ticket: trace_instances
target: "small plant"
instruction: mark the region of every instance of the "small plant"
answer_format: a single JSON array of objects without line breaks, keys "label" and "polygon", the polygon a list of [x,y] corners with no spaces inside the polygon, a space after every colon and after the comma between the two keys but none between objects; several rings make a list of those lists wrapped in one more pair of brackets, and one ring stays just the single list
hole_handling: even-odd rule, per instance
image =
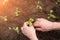
[{"label": "small plant", "polygon": [[13,27],[13,31],[14,29],[17,33],[18,35],[19,33],[19,28],[17,27]]},{"label": "small plant", "polygon": [[16,8],[15,16],[19,16],[19,12],[21,12],[17,9],[19,8]]},{"label": "small plant", "polygon": [[10,30],[13,28],[9,27],[9,31]]},{"label": "small plant", "polygon": [[17,27],[9,27],[9,30],[13,30],[16,31],[17,34],[19,34],[19,28]]},{"label": "small plant", "polygon": [[35,19],[31,18],[28,20],[28,25],[31,26],[33,24],[34,20]]},{"label": "small plant", "polygon": [[0,16],[1,19],[5,21],[7,21],[7,19],[8,21],[7,16]]},{"label": "small plant", "polygon": [[57,0],[56,5],[57,3],[59,7],[60,5],[60,0]]},{"label": "small plant", "polygon": [[41,7],[39,0],[38,3],[36,7],[36,9],[42,10],[43,9],[42,6]]},{"label": "small plant", "polygon": [[55,19],[57,17],[52,13],[55,11],[51,10],[50,9],[50,14],[47,15],[49,15],[48,18],[48,19],[52,18]]}]

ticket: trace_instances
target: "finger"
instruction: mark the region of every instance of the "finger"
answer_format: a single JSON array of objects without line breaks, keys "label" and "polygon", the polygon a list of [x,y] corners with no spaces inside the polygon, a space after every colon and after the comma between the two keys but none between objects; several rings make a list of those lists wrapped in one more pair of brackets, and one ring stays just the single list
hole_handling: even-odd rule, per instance
[{"label": "finger", "polygon": [[45,18],[37,18],[36,21],[38,21],[43,19]]},{"label": "finger", "polygon": [[34,28],[38,31],[46,32],[50,30],[48,30],[40,28]]},{"label": "finger", "polygon": [[35,27],[40,27],[40,24],[37,22],[36,22],[32,25]]},{"label": "finger", "polygon": [[41,18],[39,21],[41,22],[42,21],[48,21],[44,18]]},{"label": "finger", "polygon": [[27,22],[25,22],[23,26],[23,27],[27,27]]},{"label": "finger", "polygon": [[43,29],[41,28],[34,28],[38,31],[43,31]]},{"label": "finger", "polygon": [[21,31],[24,35],[24,27],[21,27]]},{"label": "finger", "polygon": [[23,27],[21,27],[21,30],[23,30]]},{"label": "finger", "polygon": [[34,27],[33,25],[31,26],[29,27],[31,27],[35,28]]},{"label": "finger", "polygon": [[37,18],[36,21],[39,21],[40,19],[41,18]]}]

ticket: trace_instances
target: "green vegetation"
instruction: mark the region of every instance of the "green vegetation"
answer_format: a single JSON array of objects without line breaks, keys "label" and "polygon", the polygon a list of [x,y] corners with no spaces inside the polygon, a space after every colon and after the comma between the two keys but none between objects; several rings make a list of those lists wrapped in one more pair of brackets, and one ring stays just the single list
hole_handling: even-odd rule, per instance
[{"label": "green vegetation", "polygon": [[9,31],[10,30],[13,28],[9,27]]},{"label": "green vegetation", "polygon": [[34,20],[35,19],[31,18],[28,20],[28,25],[31,26],[33,24]]},{"label": "green vegetation", "polygon": [[42,10],[43,9],[42,6],[41,7],[39,0],[37,6],[36,4],[36,9]]},{"label": "green vegetation", "polygon": [[57,2],[60,2],[60,0],[57,0]]},{"label": "green vegetation", "polygon": [[17,27],[9,27],[9,30],[13,30],[16,31],[17,34],[19,34],[19,28]]},{"label": "green vegetation", "polygon": [[17,9],[19,8],[16,8],[15,15],[15,16],[19,16],[19,12],[21,12]]},{"label": "green vegetation", "polygon": [[50,14],[47,15],[49,15],[48,18],[48,19],[52,18],[55,19],[57,17],[52,13],[55,11],[51,10],[50,9]]},{"label": "green vegetation", "polygon": [[7,16],[0,16],[1,20],[7,21],[7,19],[8,21]]},{"label": "green vegetation", "polygon": [[56,5],[57,3],[59,7],[60,5],[60,0],[57,0]]}]

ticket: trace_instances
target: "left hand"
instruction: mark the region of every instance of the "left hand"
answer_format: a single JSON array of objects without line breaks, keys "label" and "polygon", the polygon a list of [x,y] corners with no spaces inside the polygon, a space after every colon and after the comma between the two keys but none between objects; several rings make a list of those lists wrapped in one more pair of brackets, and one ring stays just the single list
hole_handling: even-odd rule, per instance
[{"label": "left hand", "polygon": [[22,28],[21,26],[21,30],[23,34],[32,40],[37,40],[36,32],[33,26],[26,26],[28,25],[26,21],[23,26]]},{"label": "left hand", "polygon": [[49,21],[46,19],[42,18],[38,18],[34,23],[35,24],[33,24],[36,30],[44,32],[50,31],[55,29],[54,22]]}]

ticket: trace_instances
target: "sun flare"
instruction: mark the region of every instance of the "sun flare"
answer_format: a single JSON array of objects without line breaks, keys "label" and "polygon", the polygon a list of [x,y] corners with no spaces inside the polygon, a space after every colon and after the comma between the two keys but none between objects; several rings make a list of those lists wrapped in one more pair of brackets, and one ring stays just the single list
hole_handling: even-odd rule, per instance
[{"label": "sun flare", "polygon": [[3,0],[3,5],[9,1],[7,0]]}]

